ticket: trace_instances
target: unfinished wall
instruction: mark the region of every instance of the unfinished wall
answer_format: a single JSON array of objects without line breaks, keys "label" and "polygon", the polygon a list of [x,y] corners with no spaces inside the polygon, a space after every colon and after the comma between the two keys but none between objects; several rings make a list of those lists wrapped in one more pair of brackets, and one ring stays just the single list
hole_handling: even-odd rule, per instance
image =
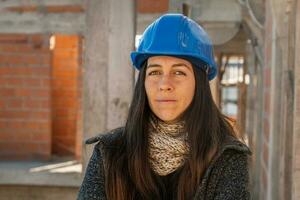
[{"label": "unfinished wall", "polygon": [[51,55],[49,48],[49,36],[45,35],[36,35],[14,34],[7,35],[3,34],[0,37],[0,159],[49,159],[51,152],[51,87],[50,83],[51,75],[51,67],[50,63]]},{"label": "unfinished wall", "polygon": [[80,111],[81,87],[81,37],[74,35],[53,35],[52,42],[53,42],[52,71],[52,113],[53,111],[52,119],[53,123],[52,140],[52,153],[58,155],[77,155],[82,150],[78,149],[76,151],[76,146],[81,139],[76,137],[80,132],[80,128],[78,125],[80,118]]}]

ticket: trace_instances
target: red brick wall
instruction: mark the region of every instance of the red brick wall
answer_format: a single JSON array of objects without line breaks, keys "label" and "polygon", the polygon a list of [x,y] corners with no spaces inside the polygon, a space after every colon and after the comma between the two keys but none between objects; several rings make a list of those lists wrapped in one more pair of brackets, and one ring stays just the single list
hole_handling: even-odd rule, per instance
[{"label": "red brick wall", "polygon": [[138,0],[137,3],[137,9],[138,13],[160,13],[167,12],[169,7],[169,0]]},{"label": "red brick wall", "polygon": [[75,155],[79,158],[81,150],[79,146],[81,139],[78,125],[78,121],[80,117],[80,111],[79,107],[80,103],[81,85],[80,79],[81,61],[81,39],[77,36],[55,35],[55,46],[53,50],[53,58],[52,62],[53,70],[52,72],[53,78],[52,84],[53,118],[52,147],[52,153],[59,155]]},{"label": "red brick wall", "polygon": [[49,36],[17,34],[3,35],[0,36],[0,159],[49,159],[51,152],[51,105],[50,84],[51,68],[50,64],[51,54],[49,50]]},{"label": "red brick wall", "polygon": [[19,159],[49,159],[52,154],[61,155],[71,155],[79,159],[81,155],[81,112],[80,108],[81,100],[81,38],[77,36],[71,36],[55,35],[55,48],[51,50],[49,43],[50,37],[45,35],[39,35],[11,34],[9,35],[0,35],[0,159],[8,159],[12,160]]}]

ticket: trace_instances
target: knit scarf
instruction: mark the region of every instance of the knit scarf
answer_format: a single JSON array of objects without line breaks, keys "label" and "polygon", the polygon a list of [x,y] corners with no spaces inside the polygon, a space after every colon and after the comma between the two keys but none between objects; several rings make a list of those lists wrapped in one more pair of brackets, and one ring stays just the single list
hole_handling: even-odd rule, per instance
[{"label": "knit scarf", "polygon": [[165,122],[152,115],[150,118],[149,135],[149,161],[152,169],[157,175],[164,176],[170,174],[183,165],[189,152],[189,146],[187,142],[187,134],[185,131],[185,125],[184,121],[181,121],[171,124]]}]

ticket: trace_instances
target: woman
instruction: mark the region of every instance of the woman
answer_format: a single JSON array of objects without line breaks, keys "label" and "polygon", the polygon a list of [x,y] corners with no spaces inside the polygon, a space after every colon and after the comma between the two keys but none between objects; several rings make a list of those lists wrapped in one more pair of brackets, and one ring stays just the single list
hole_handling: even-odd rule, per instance
[{"label": "woman", "polygon": [[97,199],[122,200],[137,199],[156,200],[169,199],[188,200],[192,199],[211,200],[239,200],[250,199],[248,166],[247,162],[251,153],[248,147],[238,139],[227,118],[221,114],[213,101],[208,81],[216,77],[216,69],[211,42],[203,29],[196,23],[190,19],[180,14],[165,14],[151,24],[145,31],[136,52],[132,52],[131,57],[134,66],[140,70],[127,120],[125,127],[119,128],[102,135],[87,140],[87,144],[97,143],[87,168],[85,176],[78,195],[78,199]]}]

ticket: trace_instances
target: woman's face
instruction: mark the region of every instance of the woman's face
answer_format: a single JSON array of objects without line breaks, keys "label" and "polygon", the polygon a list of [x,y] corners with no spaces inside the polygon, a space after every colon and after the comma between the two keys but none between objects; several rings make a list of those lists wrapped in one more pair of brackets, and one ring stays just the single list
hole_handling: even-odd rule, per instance
[{"label": "woman's face", "polygon": [[177,121],[180,116],[187,108],[190,104],[192,102],[195,90],[195,79],[192,65],[189,61],[182,59],[174,57],[166,56],[153,56],[148,59],[145,80],[145,88],[149,105],[152,111],[157,117],[166,122],[173,122]]}]

